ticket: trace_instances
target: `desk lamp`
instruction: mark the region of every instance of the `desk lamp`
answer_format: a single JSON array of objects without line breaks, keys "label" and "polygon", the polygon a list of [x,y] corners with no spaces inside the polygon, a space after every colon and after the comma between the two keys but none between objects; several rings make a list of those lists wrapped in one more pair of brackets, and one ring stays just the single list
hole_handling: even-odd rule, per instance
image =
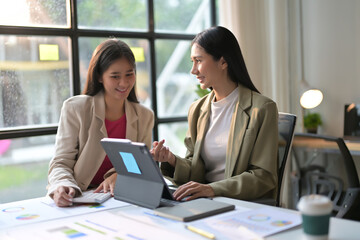
[{"label": "desk lamp", "polygon": [[316,107],[321,103],[323,99],[323,95],[321,91],[318,89],[312,87],[304,80],[302,80],[301,83],[300,102],[302,109],[303,130],[305,129],[304,127],[304,123],[305,109],[311,109]]},{"label": "desk lamp", "polygon": [[323,95],[321,91],[318,89],[310,87],[308,83],[303,80],[301,84],[302,90],[300,96],[300,104],[303,108],[307,109],[311,109],[316,107],[321,103],[323,99]]}]

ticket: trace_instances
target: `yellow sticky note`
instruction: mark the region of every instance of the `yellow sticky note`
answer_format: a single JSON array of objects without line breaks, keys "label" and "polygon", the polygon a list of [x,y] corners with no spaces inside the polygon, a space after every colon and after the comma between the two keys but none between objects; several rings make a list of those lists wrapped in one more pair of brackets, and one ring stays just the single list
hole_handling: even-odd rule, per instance
[{"label": "yellow sticky note", "polygon": [[138,62],[144,62],[145,60],[144,49],[141,47],[131,47],[131,49],[135,57],[135,61]]},{"label": "yellow sticky note", "polygon": [[39,44],[39,55],[40,61],[59,61],[59,46],[56,44]]}]

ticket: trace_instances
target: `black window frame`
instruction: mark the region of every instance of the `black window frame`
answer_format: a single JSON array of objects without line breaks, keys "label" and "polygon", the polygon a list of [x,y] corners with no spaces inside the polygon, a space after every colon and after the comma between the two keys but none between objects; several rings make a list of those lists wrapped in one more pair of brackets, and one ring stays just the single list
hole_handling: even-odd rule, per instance
[{"label": "black window frame", "polygon": [[[152,108],[155,115],[155,123],[153,131],[153,139],[158,141],[158,124],[181,122],[187,121],[187,116],[175,117],[159,118],[157,108],[156,77],[156,63],[155,40],[161,39],[172,40],[192,40],[196,34],[181,34],[177,33],[155,32],[154,21],[154,0],[147,0],[148,8],[148,32],[142,32],[107,30],[83,29],[77,27],[77,0],[70,0],[70,19],[71,28],[60,28],[32,27],[12,26],[6,26],[0,25],[0,31],[1,35],[40,36],[50,36],[69,37],[71,41],[72,70],[73,78],[71,89],[72,89],[71,96],[73,96],[81,94],[79,63],[79,49],[78,42],[80,37],[106,37],[145,39],[149,41],[150,51],[150,72]],[[57,134],[57,123],[55,126],[37,127],[12,128],[0,130],[0,139],[9,139],[47,135]],[[216,8],[216,0],[210,0],[210,20],[211,26],[215,26],[217,21]]]}]

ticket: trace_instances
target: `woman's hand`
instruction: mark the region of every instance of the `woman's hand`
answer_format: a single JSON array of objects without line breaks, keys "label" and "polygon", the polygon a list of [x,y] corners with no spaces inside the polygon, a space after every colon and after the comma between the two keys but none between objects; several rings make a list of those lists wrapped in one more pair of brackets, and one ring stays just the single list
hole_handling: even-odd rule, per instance
[{"label": "woman's hand", "polygon": [[53,199],[55,203],[58,207],[65,207],[70,206],[73,204],[72,202],[73,196],[74,198],[76,192],[74,188],[65,186],[60,186],[54,191],[53,195]]},{"label": "woman's hand", "polygon": [[201,197],[211,197],[215,196],[215,194],[211,186],[207,184],[202,184],[195,182],[191,181],[181,186],[173,193],[174,198],[179,201],[180,200],[184,198],[186,198],[186,200],[192,200]]},{"label": "woman's hand", "polygon": [[117,173],[116,172],[114,173],[108,177],[96,188],[94,192],[99,192],[104,191],[102,192],[107,193],[109,190],[112,196],[114,195],[114,189],[117,177]]},{"label": "woman's hand", "polygon": [[162,162],[167,162],[174,167],[176,162],[176,159],[174,155],[169,149],[168,147],[164,146],[164,144],[165,140],[161,140],[160,142],[154,141],[153,143],[153,147],[150,151],[155,161]]}]

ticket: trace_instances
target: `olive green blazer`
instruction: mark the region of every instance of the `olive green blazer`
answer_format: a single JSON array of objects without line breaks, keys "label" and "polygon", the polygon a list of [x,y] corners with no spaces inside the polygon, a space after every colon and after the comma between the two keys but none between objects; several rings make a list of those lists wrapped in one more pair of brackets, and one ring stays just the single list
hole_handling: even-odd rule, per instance
[{"label": "olive green blazer", "polygon": [[[104,159],[106,155],[100,143],[101,138],[107,137],[107,132],[104,121],[105,117],[105,103],[103,91],[94,96],[80,95],[72,97],[65,101],[62,108],[56,139],[54,158],[49,163],[48,184],[47,188],[50,195],[59,186],[69,186],[73,187],[77,190],[77,194],[82,191],[87,189],[90,183]],[[144,142],[150,149],[152,140],[152,131],[154,123],[154,116],[151,110],[137,103],[132,102],[125,100],[126,126],[126,138],[138,142]],[[114,167],[105,174],[104,178],[115,172]]]},{"label": "olive green blazer", "polygon": [[[248,200],[271,197],[275,199],[277,190],[277,175],[278,163],[277,159],[278,143],[278,112],[276,104],[270,99],[258,93],[239,85],[239,100],[235,107],[231,122],[226,157],[224,180],[208,183],[213,189],[216,196],[222,196],[239,199]],[[162,163],[161,168],[163,175],[170,177],[178,186],[189,181],[195,181],[201,183],[206,183],[205,176],[205,165],[201,155],[201,149],[204,137],[208,127],[210,112],[211,101],[214,97],[214,92],[211,93],[195,102],[190,106],[188,117],[189,128],[185,140],[184,140],[187,150],[185,158],[176,156],[176,163],[175,168],[167,163]]]}]

